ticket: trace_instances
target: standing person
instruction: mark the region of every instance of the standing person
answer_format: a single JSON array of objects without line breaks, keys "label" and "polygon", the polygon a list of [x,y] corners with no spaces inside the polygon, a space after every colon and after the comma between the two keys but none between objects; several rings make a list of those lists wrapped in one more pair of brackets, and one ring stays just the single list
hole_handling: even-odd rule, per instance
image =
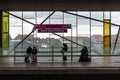
[{"label": "standing person", "polygon": [[37,54],[38,50],[37,49],[34,45],[33,47],[32,53],[33,61],[34,62],[38,61],[37,60]]},{"label": "standing person", "polygon": [[31,46],[28,46],[28,47],[26,51],[27,54],[25,58],[25,62],[29,62],[30,60],[28,59],[32,57],[32,50]]},{"label": "standing person", "polygon": [[68,47],[66,43],[63,43],[63,46],[61,52],[63,56],[63,61],[66,61],[67,60],[67,56],[65,56],[64,52],[67,52],[68,48]]}]

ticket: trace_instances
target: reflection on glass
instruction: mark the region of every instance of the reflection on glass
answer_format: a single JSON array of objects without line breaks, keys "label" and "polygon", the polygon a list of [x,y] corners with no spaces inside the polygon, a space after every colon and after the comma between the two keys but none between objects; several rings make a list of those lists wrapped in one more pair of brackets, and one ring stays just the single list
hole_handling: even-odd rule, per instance
[{"label": "reflection on glass", "polygon": [[91,35],[102,35],[103,37],[103,27],[91,27]]},{"label": "reflection on glass", "polygon": [[[98,12],[100,11],[91,11],[91,18],[92,18],[103,21],[103,11]],[[98,22],[98,21],[97,20],[97,22]]]},{"label": "reflection on glass", "polygon": [[76,18],[76,16],[70,14],[64,13],[64,18]]},{"label": "reflection on glass", "polygon": [[[91,35],[91,55],[103,55],[103,23],[91,20],[91,33],[90,31]],[[92,13],[91,11],[91,15],[94,15]],[[96,17],[97,17],[97,16],[96,15]]]},{"label": "reflection on glass", "polygon": [[104,19],[110,19],[110,15],[111,17],[110,12],[111,11],[105,11],[104,14]]},{"label": "reflection on glass", "polygon": [[22,27],[10,27],[9,30],[9,35],[10,35],[12,39],[14,39],[20,34],[22,34]]},{"label": "reflection on glass", "polygon": [[35,17],[35,11],[23,11],[23,18],[26,19],[34,19]]},{"label": "reflection on glass", "polygon": [[[21,15],[22,11],[10,11],[10,13],[15,15],[19,17],[22,17],[22,13]],[[15,18],[15,17],[14,16],[14,18]]]},{"label": "reflection on glass", "polygon": [[[90,12],[88,11],[78,11],[77,14],[80,15],[88,17],[90,16]],[[80,17],[78,16],[78,18],[82,18]],[[85,18],[84,17],[84,19],[85,19]]]},{"label": "reflection on glass", "polygon": [[60,19],[63,18],[63,13],[61,12],[55,12],[50,18],[50,19],[54,18],[52,19],[57,18],[57,19],[60,18]]},{"label": "reflection on glass", "polygon": [[50,19],[50,24],[62,24],[63,22],[63,20],[61,19]]},{"label": "reflection on glass", "polygon": [[37,18],[47,18],[48,15],[49,17],[49,11],[37,11]]},{"label": "reflection on glass", "polygon": [[111,14],[111,23],[117,24],[120,25],[120,11],[112,11]]},{"label": "reflection on glass", "polygon": [[32,30],[34,26],[26,22],[23,22],[23,34],[29,34]]},{"label": "reflection on glass", "polygon": [[64,24],[67,24],[76,25],[76,18],[64,18]]},{"label": "reflection on glass", "polygon": [[77,26],[77,30],[78,34],[90,34],[90,25],[89,24],[90,20],[86,19],[78,19]]}]

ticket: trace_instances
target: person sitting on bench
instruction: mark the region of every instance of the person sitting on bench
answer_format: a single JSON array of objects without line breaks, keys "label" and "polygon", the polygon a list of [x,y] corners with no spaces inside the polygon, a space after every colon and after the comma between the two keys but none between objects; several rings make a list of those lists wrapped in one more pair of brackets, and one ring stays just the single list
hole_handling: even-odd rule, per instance
[{"label": "person sitting on bench", "polygon": [[86,46],[85,45],[81,51],[80,50],[81,54],[79,59],[79,63],[81,61],[91,61],[91,58],[89,57],[88,50]]},{"label": "person sitting on bench", "polygon": [[27,50],[26,48],[26,55],[24,61],[26,62],[30,62],[30,61],[32,58],[32,50],[31,46],[28,46]]},{"label": "person sitting on bench", "polygon": [[37,62],[37,55],[38,51],[36,47],[34,46],[33,45],[32,56],[32,62]]}]

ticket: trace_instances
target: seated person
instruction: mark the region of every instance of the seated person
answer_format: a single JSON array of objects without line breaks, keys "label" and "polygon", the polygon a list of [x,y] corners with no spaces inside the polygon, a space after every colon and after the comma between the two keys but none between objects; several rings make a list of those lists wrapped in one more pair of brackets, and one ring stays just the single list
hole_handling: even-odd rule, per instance
[{"label": "seated person", "polygon": [[32,50],[31,46],[28,46],[27,50],[26,48],[26,55],[24,61],[26,62],[30,62],[30,61],[32,58]]},{"label": "seated person", "polygon": [[89,56],[87,47],[85,45],[81,51],[80,50],[81,53],[79,61],[90,61],[91,59]]},{"label": "seated person", "polygon": [[37,53],[38,51],[36,47],[34,45],[32,52],[32,56],[33,62],[36,62],[37,60]]}]

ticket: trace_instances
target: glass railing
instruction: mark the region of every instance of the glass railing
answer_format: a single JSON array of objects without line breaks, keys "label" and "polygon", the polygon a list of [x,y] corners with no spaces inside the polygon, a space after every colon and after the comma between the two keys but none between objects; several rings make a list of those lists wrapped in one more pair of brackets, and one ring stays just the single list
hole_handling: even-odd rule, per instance
[{"label": "glass railing", "polygon": [[[61,47],[56,47],[52,46],[54,47],[41,48],[38,48],[38,54],[37,52],[38,57],[40,55],[52,55],[54,52],[54,55],[58,55],[61,54],[60,50],[61,52]],[[28,48],[24,47],[26,48],[19,48],[21,47],[17,48],[14,50],[14,54],[17,56],[18,55],[26,55],[26,49]],[[68,52],[67,50],[66,55],[70,55],[72,52],[73,54],[76,53],[81,52],[79,51],[83,48],[79,48],[79,49],[75,47],[71,48],[72,47],[68,47]]]},{"label": "glass railing", "polygon": [[[62,48],[61,47],[57,47],[53,46],[51,47],[46,47],[42,48],[44,47],[38,48],[37,47],[38,51],[37,56],[39,61],[49,61],[53,62],[58,61],[59,62],[60,61],[61,63],[62,59],[62,55],[61,52]],[[68,51],[64,53],[68,58],[68,61],[75,61],[76,58],[74,57],[78,57],[79,59],[80,53],[81,55],[80,50],[83,48],[79,48],[73,47],[74,48],[68,47]],[[14,50],[14,60],[17,61],[22,61],[25,59],[23,57],[27,56],[26,55],[26,49],[28,48],[24,47],[26,48],[19,48],[21,47],[17,48]],[[78,59],[77,60],[78,62]]]},{"label": "glass railing", "polygon": [[[51,61],[52,62],[57,62],[55,61],[60,62],[62,62],[62,60],[61,47],[57,47],[54,46],[50,47],[40,47],[36,49],[38,49],[37,58],[38,56],[38,61],[43,61],[47,62]],[[13,52],[9,53],[9,49],[11,48],[7,49],[1,49],[1,54],[0,56],[3,57],[7,56],[9,57],[13,57],[14,59],[12,60],[17,61],[24,61],[24,57],[26,56],[26,51],[27,47],[17,47]],[[104,51],[105,49],[101,46],[99,47],[90,47],[92,48],[87,47],[89,52],[89,55],[94,56],[120,56],[120,52],[119,47],[116,47],[115,52],[114,50],[114,54],[110,53],[106,55],[105,53],[104,55]],[[65,52],[65,54],[68,58],[68,61],[71,62],[71,61],[73,62],[77,62],[81,54],[80,52],[82,48],[83,47],[69,47],[67,52]],[[112,52],[112,49],[110,49],[111,51],[109,52]]]}]

